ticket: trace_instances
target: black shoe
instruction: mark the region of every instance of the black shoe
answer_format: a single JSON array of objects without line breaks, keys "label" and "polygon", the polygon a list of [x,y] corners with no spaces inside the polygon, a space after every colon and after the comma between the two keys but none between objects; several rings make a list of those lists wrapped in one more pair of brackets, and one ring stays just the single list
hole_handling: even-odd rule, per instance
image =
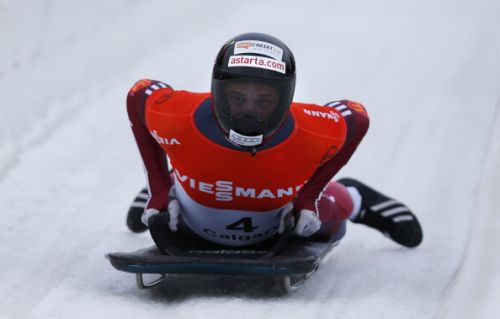
[{"label": "black shoe", "polygon": [[143,232],[147,230],[147,226],[142,223],[141,218],[147,203],[149,196],[148,189],[144,188],[138,193],[130,207],[127,216],[126,223],[128,227],[132,232],[139,233]]},{"label": "black shoe", "polygon": [[362,198],[361,209],[357,217],[351,221],[355,223],[360,223],[376,229],[396,242],[404,246],[412,248],[417,246],[422,242],[423,236],[421,227],[415,215],[411,212],[409,208],[402,203],[386,196],[356,180],[349,178],[344,178],[337,181],[347,187],[353,187],[358,190]]}]

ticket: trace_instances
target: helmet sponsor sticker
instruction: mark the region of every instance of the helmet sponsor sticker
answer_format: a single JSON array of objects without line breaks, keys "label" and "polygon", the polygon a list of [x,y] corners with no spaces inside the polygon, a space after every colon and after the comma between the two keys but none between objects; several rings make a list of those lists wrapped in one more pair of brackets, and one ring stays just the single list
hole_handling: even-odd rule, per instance
[{"label": "helmet sponsor sticker", "polygon": [[267,42],[254,40],[246,40],[244,41],[239,41],[235,43],[234,50],[234,54],[246,54],[250,53],[261,54],[275,59],[281,61],[283,54],[283,49],[272,44]]},{"label": "helmet sponsor sticker", "polygon": [[272,59],[263,57],[252,56],[242,55],[233,55],[229,58],[228,67],[248,67],[261,68],[270,70],[284,74],[286,73],[286,63]]}]

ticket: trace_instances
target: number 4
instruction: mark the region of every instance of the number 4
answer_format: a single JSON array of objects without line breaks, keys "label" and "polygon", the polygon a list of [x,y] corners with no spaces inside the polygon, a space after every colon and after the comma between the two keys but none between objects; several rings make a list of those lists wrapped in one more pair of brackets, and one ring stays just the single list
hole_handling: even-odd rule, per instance
[{"label": "number 4", "polygon": [[242,218],[234,223],[230,224],[226,227],[226,229],[233,230],[240,230],[248,233],[253,231],[259,227],[253,227],[252,219],[249,217],[244,217],[246,218]]}]

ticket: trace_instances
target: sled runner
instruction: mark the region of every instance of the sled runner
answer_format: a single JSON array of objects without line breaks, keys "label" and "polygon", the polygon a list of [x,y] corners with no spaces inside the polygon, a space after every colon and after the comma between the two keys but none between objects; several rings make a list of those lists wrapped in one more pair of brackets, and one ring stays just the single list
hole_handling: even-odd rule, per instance
[{"label": "sled runner", "polygon": [[[155,242],[156,246],[128,253],[115,252],[107,254],[106,257],[117,270],[136,274],[137,286],[142,289],[154,287],[163,281],[167,276],[179,274],[221,275],[261,276],[272,277],[282,281],[285,292],[292,292],[299,288],[309,276],[316,271],[321,261],[326,255],[340,241],[333,239],[321,241],[311,241],[289,236],[293,225],[290,219],[286,224],[285,231],[273,242],[267,245],[248,248],[229,248],[220,246],[188,236],[174,236],[168,229],[168,221],[162,216],[150,221],[150,231]],[[155,280],[147,282],[144,274],[159,274]]]}]

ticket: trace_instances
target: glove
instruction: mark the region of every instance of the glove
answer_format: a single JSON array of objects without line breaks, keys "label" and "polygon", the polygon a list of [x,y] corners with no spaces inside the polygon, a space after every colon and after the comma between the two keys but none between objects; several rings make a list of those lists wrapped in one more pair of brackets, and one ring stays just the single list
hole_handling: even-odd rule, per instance
[{"label": "glove", "polygon": [[293,215],[288,215],[290,214],[293,208],[293,204],[291,203],[290,203],[284,207],[281,212],[280,223],[278,230],[278,233],[281,234],[284,232],[285,228],[285,222],[286,218],[293,218]]},{"label": "glove", "polygon": [[[167,211],[169,215],[169,227],[172,232],[177,232],[178,218],[181,212],[181,207],[179,202],[175,196],[175,191],[174,186],[172,186],[169,193],[169,201]],[[142,224],[148,225],[149,218],[156,214],[160,213],[158,210],[153,208],[149,208],[144,211],[141,217]]]},{"label": "glove", "polygon": [[153,208],[148,208],[150,209],[147,209],[142,213],[141,220],[144,225],[149,226],[148,224],[149,218],[153,216],[154,215],[158,214],[159,212],[158,210]]},{"label": "glove", "polygon": [[174,198],[169,201],[168,208],[168,212],[170,217],[169,222],[169,227],[173,233],[177,231],[178,218],[180,214],[181,210],[180,204],[178,200]]},{"label": "glove", "polygon": [[306,209],[302,209],[299,214],[299,217],[295,227],[292,233],[298,236],[303,237],[308,237],[310,236],[319,230],[321,226],[321,222],[318,215],[314,212],[310,210]]}]

